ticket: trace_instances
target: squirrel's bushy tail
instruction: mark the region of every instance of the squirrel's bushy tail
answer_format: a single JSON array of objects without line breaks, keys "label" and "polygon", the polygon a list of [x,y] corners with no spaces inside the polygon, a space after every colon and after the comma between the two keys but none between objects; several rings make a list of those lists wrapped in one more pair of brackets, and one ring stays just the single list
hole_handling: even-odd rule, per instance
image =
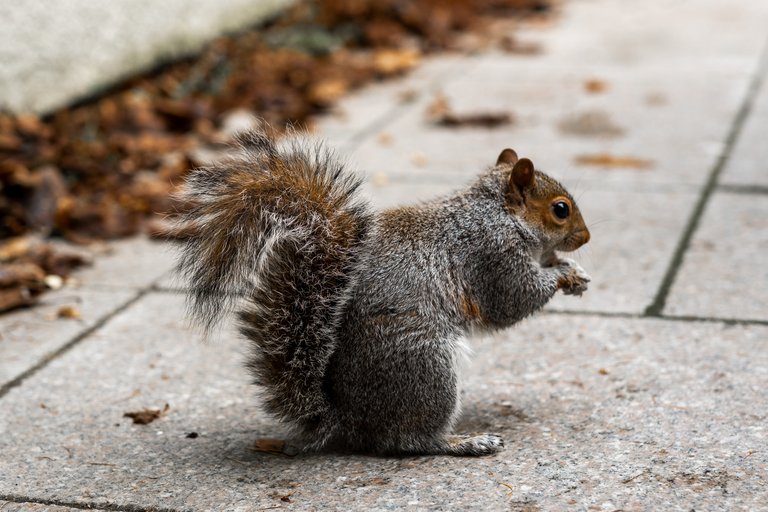
[{"label": "squirrel's bushy tail", "polygon": [[193,228],[185,243],[177,268],[190,282],[189,304],[192,314],[209,330],[225,315],[238,306],[241,332],[251,341],[251,356],[247,363],[263,390],[265,407],[271,413],[305,430],[313,429],[329,406],[322,387],[328,361],[336,346],[336,329],[349,286],[357,249],[366,235],[371,219],[368,209],[356,196],[360,181],[347,173],[328,151],[299,142],[278,144],[267,134],[253,130],[241,135],[238,140],[242,155],[220,165],[195,170],[187,180],[185,198],[192,207],[181,222]]}]

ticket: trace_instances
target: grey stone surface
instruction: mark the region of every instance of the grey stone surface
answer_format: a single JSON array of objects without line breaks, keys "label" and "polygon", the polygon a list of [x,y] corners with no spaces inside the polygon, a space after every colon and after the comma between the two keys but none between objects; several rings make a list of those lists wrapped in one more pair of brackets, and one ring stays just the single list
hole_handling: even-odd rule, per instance
[{"label": "grey stone surface", "polygon": [[[372,175],[387,174],[392,181],[415,182],[435,182],[465,179],[494,162],[501,149],[510,147],[531,158],[538,167],[562,176],[567,183],[578,183],[593,189],[633,189],[640,187],[658,189],[702,184],[716,161],[730,127],[723,119],[732,119],[744,97],[752,69],[747,66],[724,67],[718,71],[682,71],[678,73],[651,67],[623,70],[578,69],[545,55],[530,62],[500,57],[489,57],[460,78],[445,85],[442,91],[456,112],[511,112],[516,120],[514,124],[494,129],[446,128],[432,126],[424,112],[429,101],[419,102],[405,113],[370,136],[353,154],[352,159]],[[625,133],[616,137],[582,136],[562,132],[558,126],[566,119],[596,112],[605,116]],[[637,158],[651,162],[647,169],[601,167],[576,164],[577,156],[602,154]],[[602,95],[585,92],[583,83],[597,75],[609,88]],[[691,88],[683,73],[697,77],[697,87]],[[665,98],[662,104],[649,105],[648,100],[655,95]]]},{"label": "grey stone surface", "polygon": [[80,286],[92,288],[144,288],[148,286],[170,272],[174,265],[175,256],[172,244],[154,241],[142,236],[112,242],[93,251],[93,264],[76,272],[73,276]]},{"label": "grey stone surface", "polygon": [[[752,112],[745,124],[728,163],[720,179],[720,183],[728,185],[755,186],[768,187],[768,143],[766,143],[766,135],[768,131],[768,83],[764,81],[754,103]],[[768,76],[763,79],[768,81]]]},{"label": "grey stone surface", "polygon": [[[0,401],[0,493],[98,505],[121,503],[195,510],[251,510],[279,506],[318,510],[413,508],[418,509],[507,510],[527,506],[547,510],[688,510],[757,509],[768,499],[764,413],[768,405],[763,389],[768,371],[768,354],[762,349],[768,328],[651,320],[643,321],[549,314],[477,343],[477,357],[466,379],[465,411],[457,430],[499,432],[506,438],[507,450],[496,456],[481,459],[438,457],[381,458],[345,455],[303,455],[291,458],[249,451],[256,437],[284,437],[283,429],[259,412],[238,353],[238,341],[229,337],[204,345],[184,325],[181,297],[171,294],[152,294],[125,312]],[[133,425],[121,414],[146,407],[160,408],[169,403],[167,415],[149,425]]]},{"label": "grey stone surface", "polygon": [[[494,161],[501,147],[512,146],[564,181],[580,203],[594,238],[575,256],[594,278],[584,298],[558,297],[540,314],[516,327],[475,341],[476,357],[464,380],[464,411],[456,430],[497,432],[506,439],[506,451],[480,460],[437,457],[378,458],[358,455],[320,454],[287,457],[251,451],[255,439],[287,436],[285,428],[259,410],[257,394],[242,366],[244,346],[228,328],[205,344],[186,323],[182,294],[151,291],[0,398],[0,510],[55,510],[32,504],[3,503],[2,499],[62,503],[70,506],[142,511],[164,506],[176,510],[535,510],[674,511],[766,510],[768,499],[767,431],[768,340],[768,277],[765,268],[767,195],[717,192],[710,199],[672,288],[664,315],[743,320],[737,323],[640,317],[658,289],[705,180],[720,155],[764,43],[768,4],[760,1],[645,2],[630,6],[602,0],[566,3],[554,27],[524,30],[520,39],[541,42],[544,52],[537,56],[481,55],[448,57],[429,63],[410,78],[376,85],[342,102],[343,115],[318,122],[318,130],[370,178],[364,190],[378,208],[427,199],[455,189]],[[181,286],[168,277],[174,258],[165,246],[138,239],[117,244],[113,256],[96,258],[97,267],[76,274],[80,286],[45,296],[49,306],[0,317],[0,370],[23,371],[141,289]],[[765,185],[760,169],[766,98],[762,90],[721,177],[725,185]],[[495,130],[435,128],[426,124],[423,112],[441,89],[458,112],[512,110],[517,124]],[[564,118],[600,111],[624,131],[621,137],[568,135],[558,127]],[[575,155],[601,152],[654,160],[648,170],[574,167]],[[83,325],[71,320],[44,320],[65,293],[82,294]],[[150,425],[133,425],[122,413],[169,405],[168,412]],[[584,81],[598,79],[608,86],[602,94],[586,94]],[[413,91],[412,103],[401,102],[401,91]]]},{"label": "grey stone surface", "polygon": [[756,61],[765,43],[765,25],[768,18],[768,4],[759,0],[750,0],[736,3],[717,0],[702,0],[695,2],[669,2],[651,1],[634,4],[630,7],[622,3],[598,1],[573,2],[566,4],[556,31],[546,36],[546,50],[564,60],[583,67],[602,65],[621,68],[631,71],[640,66],[653,66],[674,73],[682,69],[693,70],[704,68],[719,69],[723,63],[745,58]]},{"label": "grey stone surface", "polygon": [[716,193],[709,202],[673,287],[667,304],[666,313],[676,315],[708,316],[741,319],[768,320],[768,268],[766,264],[768,252],[768,196],[756,196],[722,193]]},{"label": "grey stone surface", "polygon": [[86,0],[61,0],[54,2],[31,0],[23,2],[3,2],[0,6],[0,17],[3,21],[0,33],[0,110],[47,112],[94,92],[134,73],[150,68],[162,61],[190,54],[223,32],[239,30],[261,21],[290,4],[293,0],[167,0],[159,3],[149,0],[112,0],[108,2],[93,2]]},{"label": "grey stone surface", "polygon": [[[43,295],[40,304],[32,308],[0,316],[0,386],[17,377],[83,332],[131,298],[136,292],[115,290],[110,292],[66,287],[60,290]],[[82,318],[59,318],[57,314],[61,307],[74,307],[80,314]]]}]

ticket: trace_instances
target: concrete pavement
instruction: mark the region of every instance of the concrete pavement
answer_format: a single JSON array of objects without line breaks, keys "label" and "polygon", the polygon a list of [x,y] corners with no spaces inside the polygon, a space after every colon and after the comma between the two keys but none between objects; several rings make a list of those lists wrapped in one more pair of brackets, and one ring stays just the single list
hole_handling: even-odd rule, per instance
[{"label": "concrete pavement", "polygon": [[[165,246],[143,240],[122,241],[93,268],[78,274],[79,285],[45,295],[44,306],[0,317],[0,510],[20,511],[93,509],[139,512],[154,510],[549,510],[768,510],[768,190],[764,134],[768,132],[767,3],[759,1],[646,2],[631,6],[603,0],[565,2],[562,15],[551,27],[529,27],[515,33],[520,40],[540,43],[542,54],[525,56],[491,52],[434,58],[403,80],[372,86],[345,100],[336,115],[318,121],[318,132],[369,176],[366,192],[378,207],[426,199],[464,184],[508,145],[566,183],[577,198],[594,236],[577,257],[595,281],[583,298],[559,297],[535,318],[476,343],[476,356],[463,396],[465,411],[457,430],[499,432],[506,440],[505,452],[478,460],[437,457],[382,458],[326,454],[287,457],[250,451],[255,438],[284,436],[284,428],[262,413],[242,363],[241,343],[228,331],[206,345],[186,323],[180,286],[168,277],[174,259]],[[457,112],[510,111],[515,123],[494,129],[435,127],[424,116],[439,91]],[[576,164],[578,158],[599,156],[648,161],[644,168]],[[589,119],[621,129],[581,133],[562,129],[564,120]],[[151,425],[134,425],[123,413],[147,408],[164,409],[169,409]],[[82,319],[55,318],[60,305],[77,305]]]}]

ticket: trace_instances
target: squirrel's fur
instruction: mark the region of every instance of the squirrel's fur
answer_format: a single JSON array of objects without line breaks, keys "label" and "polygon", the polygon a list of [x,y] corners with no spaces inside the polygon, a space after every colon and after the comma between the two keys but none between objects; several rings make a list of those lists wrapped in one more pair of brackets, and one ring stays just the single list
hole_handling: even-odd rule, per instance
[{"label": "squirrel's fur", "polygon": [[[448,434],[458,413],[459,362],[465,355],[465,337],[471,330],[505,328],[541,308],[559,288],[576,295],[585,290],[589,278],[574,261],[557,259],[554,250],[574,250],[590,238],[575,202],[562,186],[507,149],[493,166],[463,191],[433,202],[374,213],[358,195],[360,180],[347,172],[328,151],[300,140],[279,143],[265,133],[254,131],[240,136],[240,155],[219,165],[194,171],[187,182],[186,199],[193,205],[182,221],[194,227],[184,246],[178,268],[189,279],[191,312],[209,330],[229,311],[238,306],[241,333],[250,341],[251,353],[248,364],[263,392],[266,410],[297,428],[309,449],[333,447],[369,452],[474,455],[493,453],[504,445],[495,435],[454,436]],[[556,201],[568,205],[567,220],[553,215]]]}]

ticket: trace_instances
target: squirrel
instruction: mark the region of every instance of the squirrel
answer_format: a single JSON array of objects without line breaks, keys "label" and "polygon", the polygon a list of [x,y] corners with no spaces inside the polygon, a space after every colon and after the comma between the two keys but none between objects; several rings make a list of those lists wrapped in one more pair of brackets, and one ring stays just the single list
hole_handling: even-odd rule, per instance
[{"label": "squirrel", "polygon": [[360,194],[361,178],[347,171],[339,159],[321,144],[295,137],[279,140],[264,130],[253,130],[237,136],[240,152],[219,164],[194,170],[188,177],[182,195],[191,206],[180,222],[195,226],[183,243],[177,269],[189,282],[188,307],[208,333],[221,319],[236,310],[240,332],[251,346],[246,364],[260,389],[265,410],[290,426],[306,451],[328,449],[385,455],[404,454],[474,456],[491,454],[503,449],[502,437],[488,433],[465,435],[450,434],[460,409],[459,383],[462,361],[468,354],[467,336],[473,332],[505,329],[543,307],[559,289],[566,294],[582,295],[591,279],[575,261],[558,257],[554,251],[573,251],[589,241],[590,233],[574,200],[564,187],[509,148],[502,151],[495,164],[456,194],[420,204],[374,212]]}]

